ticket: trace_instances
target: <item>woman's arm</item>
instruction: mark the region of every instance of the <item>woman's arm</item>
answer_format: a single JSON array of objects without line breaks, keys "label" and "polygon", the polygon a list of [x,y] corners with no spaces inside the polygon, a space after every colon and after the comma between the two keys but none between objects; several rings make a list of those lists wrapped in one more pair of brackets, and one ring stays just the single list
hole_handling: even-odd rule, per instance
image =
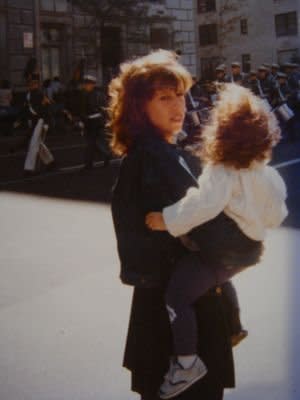
[{"label": "woman's arm", "polygon": [[200,188],[193,188],[189,189],[185,197],[176,203],[163,209],[163,214],[155,213],[149,215],[146,219],[147,225],[153,229],[157,229],[162,230],[167,229],[171,235],[177,237],[187,233],[194,228],[212,219],[224,210],[231,196],[232,190],[233,175],[229,170],[221,166],[206,166],[198,181]]}]

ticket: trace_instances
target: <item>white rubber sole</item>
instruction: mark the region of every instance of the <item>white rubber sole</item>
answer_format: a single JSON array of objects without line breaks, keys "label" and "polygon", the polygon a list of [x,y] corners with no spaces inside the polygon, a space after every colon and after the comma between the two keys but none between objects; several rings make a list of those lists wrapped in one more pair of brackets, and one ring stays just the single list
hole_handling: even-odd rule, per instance
[{"label": "white rubber sole", "polygon": [[177,396],[185,391],[189,388],[199,380],[203,378],[207,373],[208,372],[206,368],[200,375],[196,377],[191,381],[189,382],[184,386],[179,389],[175,392],[173,392],[170,394],[164,394],[160,392],[158,394],[161,399],[165,400],[170,399]]}]

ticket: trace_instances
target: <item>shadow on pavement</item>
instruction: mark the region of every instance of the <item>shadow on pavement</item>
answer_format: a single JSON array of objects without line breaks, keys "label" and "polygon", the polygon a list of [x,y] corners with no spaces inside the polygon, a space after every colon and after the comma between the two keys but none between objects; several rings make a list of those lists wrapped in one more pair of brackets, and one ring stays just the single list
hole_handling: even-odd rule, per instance
[{"label": "shadow on pavement", "polygon": [[83,170],[78,170],[66,173],[56,173],[38,176],[27,180],[0,186],[1,190],[17,193],[21,193],[52,197],[73,200],[87,201],[109,203],[111,199],[112,188],[118,175],[119,164],[114,164],[107,167],[97,167],[92,170],[87,171]]},{"label": "shadow on pavement", "polygon": [[[0,190],[59,198],[86,201],[100,202],[109,203],[111,199],[111,191],[118,174],[119,167],[119,163],[113,163],[108,168],[98,167],[90,171],[85,171],[75,170],[71,172],[43,174],[28,180],[19,179],[14,183],[0,184]],[[283,178],[288,188],[288,196],[287,203],[289,211],[289,215],[285,221],[284,226],[297,229],[300,229],[300,178],[300,163],[292,167],[286,166],[280,167],[279,172]],[[275,149],[272,164],[274,165],[299,157],[300,151],[300,143],[293,146],[286,144],[279,146]],[[196,175],[201,171],[193,171]],[[82,148],[78,150],[82,153]],[[194,162],[192,157],[190,162]]]}]

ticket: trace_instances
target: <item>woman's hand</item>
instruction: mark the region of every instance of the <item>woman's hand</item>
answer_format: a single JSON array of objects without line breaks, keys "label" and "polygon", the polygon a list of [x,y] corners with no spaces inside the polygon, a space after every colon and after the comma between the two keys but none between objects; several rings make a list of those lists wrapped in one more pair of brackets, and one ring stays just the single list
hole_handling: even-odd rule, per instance
[{"label": "woman's hand", "polygon": [[165,222],[163,218],[163,214],[159,212],[152,212],[148,214],[147,213],[145,221],[147,226],[152,230],[161,231],[166,231],[167,229]]}]

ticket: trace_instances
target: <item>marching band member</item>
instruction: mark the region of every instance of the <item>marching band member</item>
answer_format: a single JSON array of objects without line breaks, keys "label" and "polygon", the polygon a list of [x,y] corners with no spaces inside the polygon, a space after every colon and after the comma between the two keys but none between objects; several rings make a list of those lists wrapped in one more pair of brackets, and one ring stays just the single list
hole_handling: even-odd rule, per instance
[{"label": "marching band member", "polygon": [[38,158],[47,166],[47,169],[52,169],[55,165],[54,157],[44,142],[48,128],[49,109],[48,111],[49,102],[41,90],[40,85],[40,78],[39,74],[32,74],[31,78],[28,83],[29,89],[26,98],[26,104],[25,104],[28,116],[28,124],[32,132],[30,139],[24,166],[24,175],[31,175],[36,171]]},{"label": "marching band member", "polygon": [[235,83],[242,85],[245,81],[246,76],[241,70],[241,65],[240,63],[235,61],[236,62],[232,62],[231,67],[231,75],[228,80],[228,82]]},{"label": "marching band member", "polygon": [[85,131],[86,146],[85,157],[85,165],[84,169],[88,170],[93,168],[94,159],[96,151],[99,151],[104,157],[104,166],[108,166],[110,159],[110,154],[107,148],[104,132],[105,122],[103,107],[105,102],[104,97],[100,91],[96,87],[97,79],[91,75],[85,75],[83,79],[83,83],[82,87],[83,93],[81,113],[80,117],[84,125]]}]

